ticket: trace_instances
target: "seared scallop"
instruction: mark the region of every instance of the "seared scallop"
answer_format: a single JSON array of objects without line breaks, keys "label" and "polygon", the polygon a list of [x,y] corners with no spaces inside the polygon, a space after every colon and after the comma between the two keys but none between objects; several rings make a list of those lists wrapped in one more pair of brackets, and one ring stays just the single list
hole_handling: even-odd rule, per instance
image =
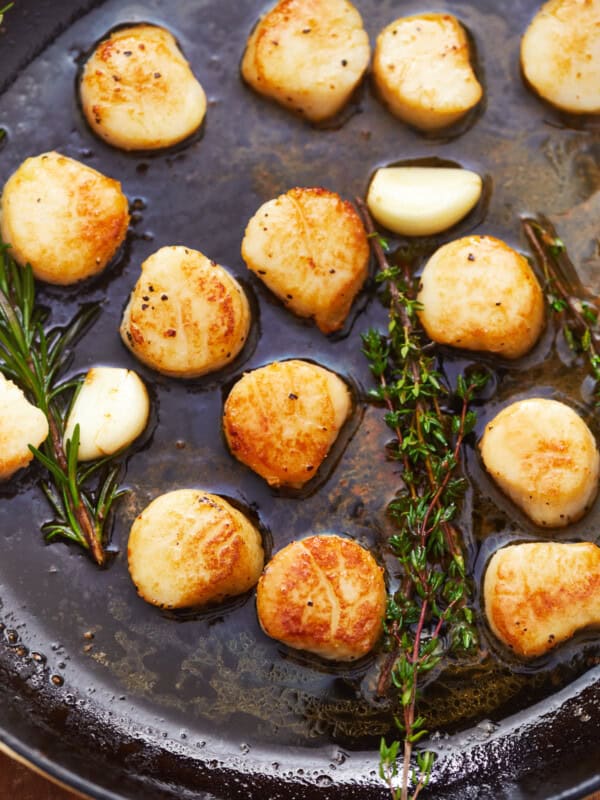
[{"label": "seared scallop", "polygon": [[0,372],[0,481],[7,480],[17,471],[26,466],[32,461],[33,455],[29,449],[29,444],[38,448],[47,437],[49,430],[47,418],[41,410],[29,402],[23,393],[12,381],[8,380]]},{"label": "seared scallop", "polygon": [[313,477],[330,450],[351,410],[351,397],[347,385],[335,374],[319,366],[299,360],[273,363],[245,374],[234,386],[225,403],[223,422],[225,436],[232,454],[266,480],[270,486],[299,488]]},{"label": "seared scallop", "polygon": [[505,408],[487,425],[480,445],[482,458],[487,470],[505,493],[538,525],[553,527],[565,526],[581,518],[592,504],[597,492],[600,459],[595,439],[588,427],[575,411],[561,402],[543,398],[529,398],[512,404]]},{"label": "seared scallop", "polygon": [[374,646],[382,634],[386,605],[386,593],[383,571],[370,553],[354,541],[332,535],[320,535],[293,542],[277,553],[267,565],[257,587],[257,610],[260,624],[267,635],[293,648],[305,650],[330,660],[351,661],[366,655]]},{"label": "seared scallop", "polygon": [[537,93],[546,100],[562,110],[576,114],[600,112],[600,0],[549,0],[539,10],[528,27],[521,44],[521,64],[525,78]]},{"label": "seared scallop", "polygon": [[11,254],[21,265],[30,264],[36,278],[50,283],[66,285],[77,282],[101,272],[112,259],[125,237],[129,223],[128,202],[121,189],[120,183],[79,162],[54,152],[49,152],[39,156],[26,159],[6,183],[2,194],[0,228],[2,238],[11,245]]},{"label": "seared scallop", "polygon": [[132,443],[144,430],[148,420],[150,408],[148,393],[142,381],[136,373],[128,369],[111,367],[95,367],[88,371],[69,414],[65,430],[65,441],[73,438],[75,427],[79,424],[79,461],[85,461],[101,458],[118,452]]},{"label": "seared scallop", "polygon": [[435,252],[426,265],[422,275],[418,300],[423,306],[418,316],[429,337],[439,343],[470,350],[491,352],[511,359],[520,358],[531,349],[538,339],[544,324],[544,300],[541,288],[527,260],[503,242],[490,236],[468,236],[444,245]]},{"label": "seared scallop", "polygon": [[321,188],[296,188],[262,205],[249,222],[242,243],[242,256],[247,265],[283,302],[291,311],[302,317],[312,317],[321,331],[328,334],[342,327],[355,297],[360,290],[368,274],[369,248],[367,236],[363,224],[351,203],[342,200],[337,194]]},{"label": "seared scallop", "polygon": [[484,579],[484,595],[486,616],[494,634],[518,655],[527,658],[539,656],[571,637],[579,630],[600,624],[600,547],[590,542],[578,543],[537,542],[508,546],[496,552],[490,561]]},{"label": "seared scallop", "polygon": [[244,515],[221,497],[198,490],[185,489],[170,492],[157,497],[134,521],[128,541],[128,562],[130,575],[141,597],[153,605],[174,609],[212,604],[246,592],[256,584],[264,565],[264,554],[260,533]]},{"label": "seared scallop", "polygon": [[206,98],[203,88],[193,74],[173,35],[163,28],[151,25],[138,25],[115,30],[97,46],[84,68],[80,86],[80,93],[83,111],[92,130],[111,145],[126,150],[160,149],[171,146],[187,138],[199,128],[206,113]]},{"label": "seared scallop", "polygon": [[248,301],[244,292],[237,282],[226,270],[197,251],[181,246],[162,247],[142,264],[142,273],[132,293],[121,324],[121,338],[138,359],[157,371],[173,377],[194,378],[220,369],[232,361],[242,348],[247,338],[251,320]]},{"label": "seared scallop", "polygon": [[370,44],[359,13],[348,0],[280,0],[258,23],[249,37],[241,68],[244,79],[256,91],[301,114],[313,122],[324,120],[334,115],[345,105],[364,74],[370,58]]},{"label": "seared scallop", "polygon": [[457,19],[449,14],[428,13],[420,15],[399,18],[384,29],[377,38],[373,64],[373,74],[379,94],[392,113],[412,125],[424,131],[436,130],[455,123],[478,104],[482,96],[482,89],[472,68],[469,44],[465,31]]}]

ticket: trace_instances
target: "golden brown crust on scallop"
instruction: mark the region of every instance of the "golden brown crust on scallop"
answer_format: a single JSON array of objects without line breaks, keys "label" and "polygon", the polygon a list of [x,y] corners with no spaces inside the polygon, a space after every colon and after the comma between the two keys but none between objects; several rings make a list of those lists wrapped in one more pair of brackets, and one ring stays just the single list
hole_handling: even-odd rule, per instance
[{"label": "golden brown crust on scallop", "polygon": [[248,223],[242,244],[242,256],[247,265],[282,301],[291,311],[302,317],[313,317],[320,330],[327,334],[342,328],[355,297],[360,290],[368,274],[369,246],[365,229],[353,205],[332,192],[322,188],[296,188],[264,204]]},{"label": "golden brown crust on scallop", "polygon": [[277,553],[267,565],[257,587],[257,608],[260,624],[267,635],[295,648],[309,651],[328,659],[346,661],[357,659],[367,654],[374,646],[382,633],[386,604],[386,594],[383,571],[369,552],[353,541],[336,536],[320,535],[294,542]]},{"label": "golden brown crust on scallop", "polygon": [[540,96],[560,109],[575,114],[597,114],[600,110],[600,0],[549,0],[536,13],[524,35],[521,44],[521,63],[525,79]]},{"label": "golden brown crust on scallop", "polygon": [[299,360],[273,363],[245,374],[233,387],[225,404],[223,420],[224,431],[228,445],[233,455],[260,475],[272,486],[285,486],[299,488],[313,477],[330,450],[351,410],[351,398],[347,385],[335,374],[321,367]]},{"label": "golden brown crust on scallop", "polygon": [[529,658],[541,655],[572,636],[578,630],[594,625],[600,625],[600,548],[591,542],[579,543],[538,542],[508,546],[496,552],[490,561],[484,579],[484,595],[486,616],[494,634],[519,656]]},{"label": "golden brown crust on scallop", "polygon": [[445,244],[435,252],[426,265],[422,275],[418,299],[424,308],[419,312],[419,317],[429,337],[439,343],[476,351],[487,351],[512,359],[521,357],[531,349],[538,339],[544,324],[544,298],[539,284],[526,259],[499,239],[489,236],[468,236]]},{"label": "golden brown crust on scallop", "polygon": [[597,493],[600,457],[595,439],[588,427],[575,411],[563,403],[545,398],[527,398],[505,407],[487,425],[480,445],[482,458],[487,469],[503,491],[539,526],[562,527],[580,519],[590,507]]},{"label": "golden brown crust on scallop", "polygon": [[359,13],[348,0],[280,0],[258,23],[249,37],[241,68],[243,77],[253,89],[315,122],[330,118],[343,107],[360,81],[368,65],[370,54],[370,44]]},{"label": "golden brown crust on scallop", "polygon": [[258,531],[242,513],[218,496],[197,490],[178,490],[159,496],[136,518],[131,529],[128,545],[128,560],[130,575],[141,597],[153,605],[169,608],[180,608],[204,605],[246,592],[256,583],[263,567],[264,555],[261,537]]},{"label": "golden brown crust on scallop", "polygon": [[206,109],[206,97],[171,33],[157,26],[137,25],[116,30],[99,44],[85,66],[80,86],[80,92],[83,111],[92,130],[108,143],[125,150],[157,149],[171,146],[187,138],[201,125]]},{"label": "golden brown crust on scallop", "polygon": [[456,18],[448,14],[427,13],[398,19],[386,27],[378,36],[373,61],[373,74],[378,91],[390,111],[403,120],[423,130],[434,130],[454,124],[481,100],[482,89],[472,69],[469,44],[465,31]]},{"label": "golden brown crust on scallop", "polygon": [[46,417],[40,409],[29,403],[22,391],[11,381],[6,379],[0,372],[0,481],[8,480],[13,474],[30,463],[33,457],[28,445],[39,447],[43,441],[47,438],[49,429]]},{"label": "golden brown crust on scallop", "polygon": [[192,378],[217,370],[232,362],[246,341],[250,325],[250,310],[246,295],[238,283],[226,270],[197,251],[179,246],[161,248],[142,264],[142,273],[133,291],[121,324],[121,338],[139,360],[162,373],[173,377]]},{"label": "golden brown crust on scallop", "polygon": [[120,183],[79,162],[54,152],[26,159],[7,182],[2,195],[0,229],[2,238],[12,246],[11,253],[21,265],[31,264],[35,277],[46,282],[63,285],[77,282],[101,272],[111,260],[124,240],[129,223],[128,202],[121,189]]}]

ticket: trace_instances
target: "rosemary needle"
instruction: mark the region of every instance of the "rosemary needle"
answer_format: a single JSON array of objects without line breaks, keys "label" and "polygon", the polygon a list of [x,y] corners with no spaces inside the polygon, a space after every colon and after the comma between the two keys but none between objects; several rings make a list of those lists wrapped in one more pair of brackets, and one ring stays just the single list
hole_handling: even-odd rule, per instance
[{"label": "rosemary needle", "polygon": [[71,400],[81,384],[81,379],[66,380],[62,377],[72,355],[72,347],[90,325],[98,312],[98,305],[83,306],[70,323],[62,328],[49,328],[47,312],[36,304],[35,283],[30,266],[21,269],[9,255],[9,247],[0,241],[0,370],[20,387],[29,399],[47,416],[50,434],[39,450],[30,446],[31,451],[47,471],[47,478],[43,483],[43,490],[54,512],[55,518],[42,527],[48,541],[63,537],[86,548],[99,566],[105,564],[109,517],[114,502],[123,493],[118,484],[120,467],[109,459],[103,459],[85,467],[78,463],[79,431],[77,426],[71,439],[63,445],[65,422]]}]

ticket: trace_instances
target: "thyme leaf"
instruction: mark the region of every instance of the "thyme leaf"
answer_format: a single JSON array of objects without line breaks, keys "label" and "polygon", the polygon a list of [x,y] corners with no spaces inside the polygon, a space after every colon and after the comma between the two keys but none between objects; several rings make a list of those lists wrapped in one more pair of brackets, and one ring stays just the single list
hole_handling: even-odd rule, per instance
[{"label": "thyme leaf", "polygon": [[558,237],[554,228],[546,218],[522,220],[523,228],[544,277],[546,297],[550,310],[559,317],[562,324],[562,333],[570,350],[587,359],[589,370],[595,382],[594,394],[597,406],[600,406],[600,328],[598,323],[599,311],[596,300],[582,284],[569,257],[564,244]]},{"label": "thyme leaf", "polygon": [[466,436],[473,430],[477,418],[469,406],[490,377],[487,373],[475,371],[459,376],[455,386],[450,386],[438,368],[432,343],[425,335],[418,318],[417,281],[411,273],[409,258],[398,250],[393,264],[388,261],[364,202],[356,199],[379,267],[376,281],[383,285],[389,308],[387,331],[368,330],[363,336],[363,352],[368,361],[375,384],[370,397],[385,407],[385,421],[395,435],[387,455],[399,462],[403,484],[387,511],[396,528],[388,546],[397,559],[400,587],[389,600],[385,622],[386,644],[389,656],[379,678],[379,693],[384,693],[390,684],[396,691],[402,711],[396,722],[403,743],[381,741],[379,774],[388,786],[393,800],[414,800],[428,783],[436,756],[425,749],[414,754],[413,750],[427,734],[426,720],[416,712],[422,685],[448,652],[471,652],[478,643],[471,602],[471,592],[456,516],[467,485],[460,472],[461,449]]}]

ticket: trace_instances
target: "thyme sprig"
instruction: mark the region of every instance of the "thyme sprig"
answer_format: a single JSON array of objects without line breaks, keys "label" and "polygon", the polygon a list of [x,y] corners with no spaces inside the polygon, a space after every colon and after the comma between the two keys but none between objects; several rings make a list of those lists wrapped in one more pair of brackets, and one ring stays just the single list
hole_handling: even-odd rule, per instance
[{"label": "thyme sprig", "polygon": [[470,601],[470,583],[467,577],[460,536],[454,522],[467,484],[460,472],[460,453],[465,437],[473,430],[477,417],[469,407],[476,393],[487,383],[487,374],[475,372],[460,376],[452,389],[437,367],[431,343],[418,322],[417,282],[410,273],[408,260],[394,265],[389,263],[364,203],[357,199],[379,267],[376,280],[385,288],[389,303],[389,321],[386,333],[370,330],[363,337],[363,350],[377,384],[370,396],[386,408],[385,421],[395,435],[388,454],[401,465],[403,486],[387,509],[396,529],[388,543],[398,562],[399,587],[388,603],[385,625],[389,656],[380,676],[379,687],[381,694],[390,682],[396,688],[403,713],[395,720],[404,742],[380,743],[380,775],[388,786],[393,800],[407,800],[411,786],[414,800],[429,781],[436,755],[429,751],[418,752],[413,766],[413,749],[427,733],[425,718],[416,712],[421,687],[446,653],[471,652],[478,641]]},{"label": "thyme sprig", "polygon": [[595,392],[596,404],[600,406],[600,341],[599,312],[597,301],[582,284],[562,242],[551,223],[545,219],[523,219],[523,229],[544,276],[547,301],[551,311],[557,315],[562,325],[562,332],[569,347],[575,354],[583,354],[588,362],[590,371],[595,381]]},{"label": "thyme sprig", "polygon": [[[56,517],[42,527],[48,542],[61,536],[86,548],[99,566],[105,564],[109,514],[114,502],[123,492],[118,487],[119,467],[105,458],[86,466],[78,463],[79,429],[77,425],[71,439],[64,444],[65,422],[71,402],[81,383],[81,378],[69,380],[62,378],[71,358],[71,348],[90,325],[97,312],[97,306],[83,306],[70,323],[62,328],[50,328],[48,313],[36,303],[34,278],[30,267],[21,268],[9,255],[8,246],[0,242],[0,371],[20,387],[26,395],[46,416],[49,428],[49,436],[39,449],[30,447],[36,458],[47,469],[48,477],[41,485]],[[89,485],[94,476],[99,477],[94,488]]]}]

